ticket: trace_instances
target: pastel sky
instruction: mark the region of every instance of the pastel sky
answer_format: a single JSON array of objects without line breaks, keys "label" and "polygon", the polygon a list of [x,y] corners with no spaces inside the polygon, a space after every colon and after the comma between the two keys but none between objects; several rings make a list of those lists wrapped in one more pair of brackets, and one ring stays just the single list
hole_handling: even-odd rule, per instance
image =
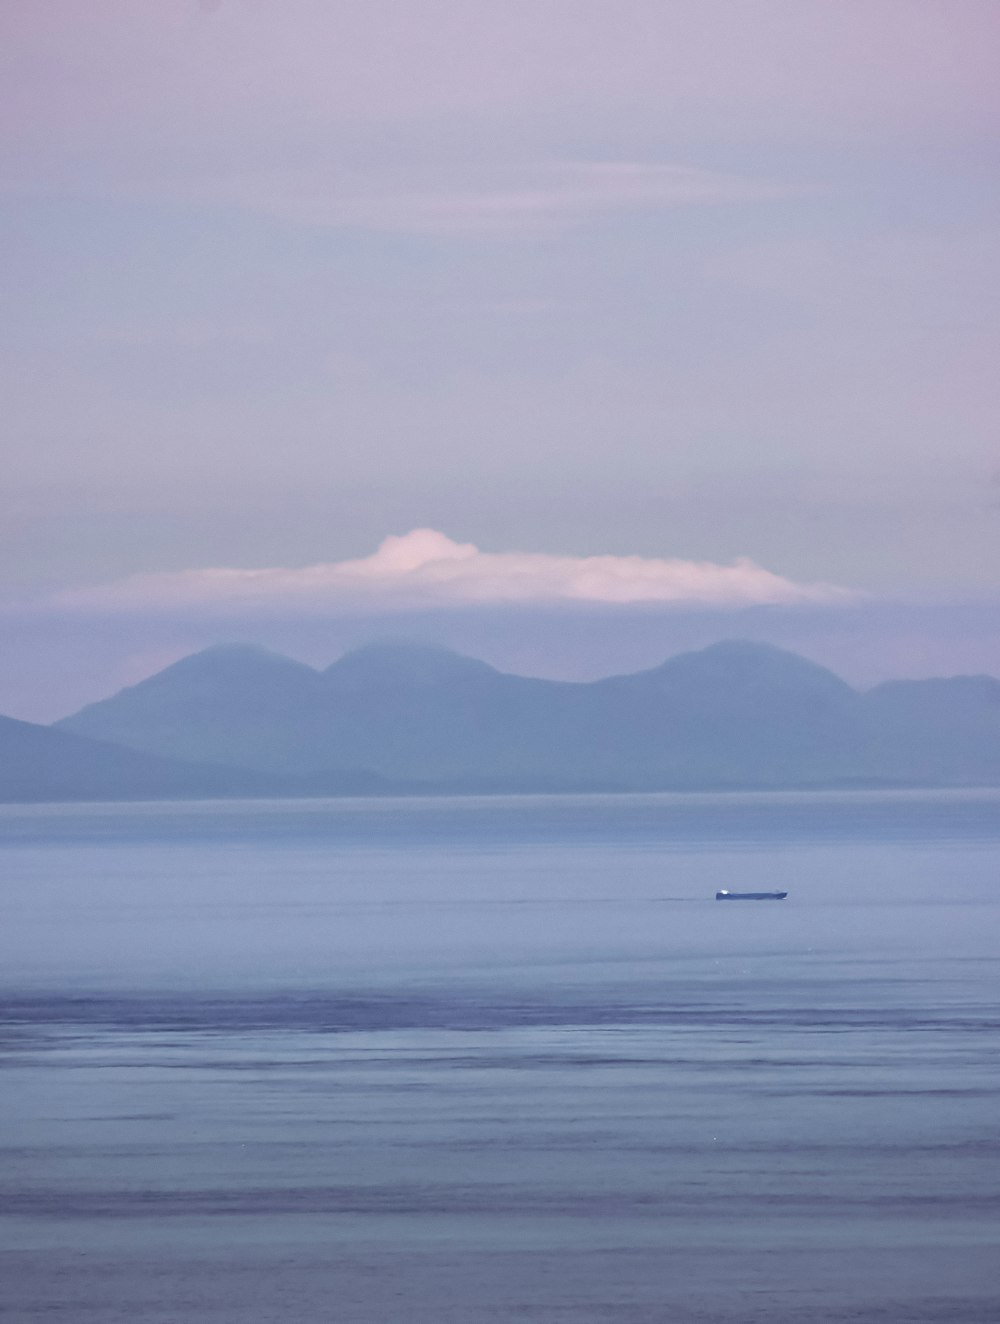
[{"label": "pastel sky", "polygon": [[[999,5],[993,0],[227,0],[49,0],[0,6],[0,240],[3,254],[0,617],[13,662],[0,664],[0,712],[51,718],[183,652],[233,633],[320,657],[383,628],[422,631],[551,675],[644,663],[667,644],[747,631],[742,611],[781,611],[780,637],[831,663],[868,648],[857,675],[1000,667],[997,621],[1000,514]],[[598,647],[617,608],[622,651]],[[387,571],[386,545],[411,560]]]}]

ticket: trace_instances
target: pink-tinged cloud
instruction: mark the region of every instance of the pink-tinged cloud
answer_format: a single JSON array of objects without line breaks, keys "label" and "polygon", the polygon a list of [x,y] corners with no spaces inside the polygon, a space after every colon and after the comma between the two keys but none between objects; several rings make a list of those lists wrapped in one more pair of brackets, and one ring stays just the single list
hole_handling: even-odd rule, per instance
[{"label": "pink-tinged cloud", "polygon": [[[409,178],[404,171],[391,178],[344,179],[343,172],[319,166],[306,170],[235,174],[218,173],[208,180],[190,180],[184,187],[189,201],[207,205],[235,206],[306,225],[445,235],[496,235],[553,231],[611,214],[687,207],[761,203],[792,195],[796,190],[774,182],[667,162],[626,160],[622,161],[561,161],[473,168],[463,162],[461,169],[443,170],[434,178]],[[166,193],[176,192],[177,183],[165,185]],[[153,195],[165,186],[152,184]]]},{"label": "pink-tinged cloud", "polygon": [[606,555],[580,557],[518,552],[485,553],[471,543],[457,543],[434,529],[416,529],[404,535],[387,537],[374,554],[363,558],[296,568],[241,569],[211,568],[174,573],[133,576],[111,584],[59,594],[53,605],[83,611],[139,612],[246,609],[335,613],[339,610],[391,611],[492,604],[704,604],[716,607],[845,602],[854,596],[846,590],[829,584],[793,582],[741,557],[729,565],[685,560]]}]

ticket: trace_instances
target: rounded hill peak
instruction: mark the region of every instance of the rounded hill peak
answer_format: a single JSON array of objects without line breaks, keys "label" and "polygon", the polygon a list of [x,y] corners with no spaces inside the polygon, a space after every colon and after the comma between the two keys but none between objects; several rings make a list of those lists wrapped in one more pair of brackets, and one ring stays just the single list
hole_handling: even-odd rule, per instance
[{"label": "rounded hill peak", "polygon": [[757,690],[775,693],[793,691],[843,695],[852,692],[850,686],[828,669],[797,654],[773,645],[746,640],[725,640],[700,650],[676,655],[645,675],[665,683],[718,689],[729,692]]},{"label": "rounded hill peak", "polygon": [[324,674],[331,682],[347,684],[353,687],[415,684],[429,685],[497,674],[488,664],[439,646],[402,641],[372,642],[349,651],[329,667]]},{"label": "rounded hill peak", "polygon": [[313,671],[306,664],[257,645],[242,643],[222,643],[213,645],[181,659],[150,678],[211,675],[218,676],[274,674],[294,672],[302,673]]}]

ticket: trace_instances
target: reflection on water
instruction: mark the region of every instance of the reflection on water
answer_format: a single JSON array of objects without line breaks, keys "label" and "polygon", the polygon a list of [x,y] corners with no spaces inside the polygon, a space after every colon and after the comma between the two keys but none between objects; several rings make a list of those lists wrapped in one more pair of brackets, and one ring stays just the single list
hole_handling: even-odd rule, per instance
[{"label": "reflection on water", "polygon": [[[1,1315],[17,1320],[129,1321],[612,1321],[989,1320],[1000,1318],[1000,1076],[997,1072],[1000,799],[982,795],[617,797],[7,809],[0,812],[4,1018],[0,1048]],[[715,903],[717,887],[787,887],[785,903]]]}]

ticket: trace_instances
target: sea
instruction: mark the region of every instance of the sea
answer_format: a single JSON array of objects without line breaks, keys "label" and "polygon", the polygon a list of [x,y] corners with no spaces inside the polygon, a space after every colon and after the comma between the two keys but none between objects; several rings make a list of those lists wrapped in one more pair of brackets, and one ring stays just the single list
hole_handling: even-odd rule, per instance
[{"label": "sea", "polygon": [[[1000,1315],[1000,795],[996,791],[361,799],[0,807],[0,1318],[73,1324],[475,1324],[484,1321],[773,1324],[832,1321],[997,1323]],[[786,901],[716,902],[717,889],[788,891]]]}]

